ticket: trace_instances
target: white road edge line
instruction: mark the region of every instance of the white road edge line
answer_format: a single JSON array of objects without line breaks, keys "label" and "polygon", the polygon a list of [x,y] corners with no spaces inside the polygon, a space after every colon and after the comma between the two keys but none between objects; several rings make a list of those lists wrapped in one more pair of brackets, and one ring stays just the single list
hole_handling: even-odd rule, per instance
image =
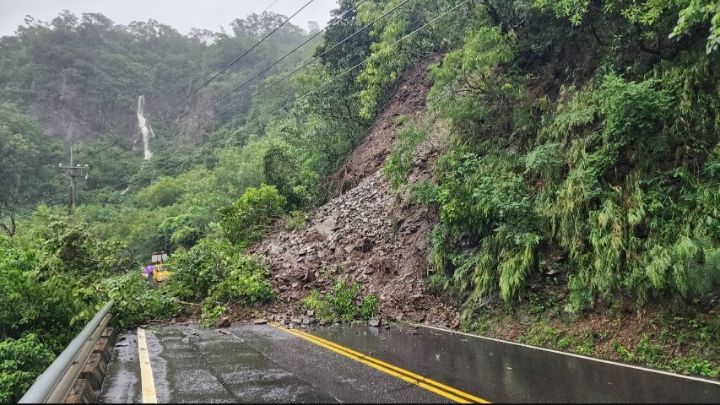
[{"label": "white road edge line", "polygon": [[142,389],[142,402],[156,404],[157,402],[155,387],[149,355],[146,342],[145,331],[142,327],[137,329],[138,345],[138,356],[140,367],[140,373]]},{"label": "white road edge line", "polygon": [[474,338],[488,340],[496,342],[520,346],[527,348],[550,352],[557,354],[580,358],[593,361],[619,366],[645,371],[691,380],[718,385],[720,385],[720,381],[713,380],[700,377],[688,376],[670,372],[638,366],[620,363],[608,360],[594,358],[578,354],[559,351],[505,340],[493,338],[457,331],[435,326],[399,321],[401,323],[412,326],[425,328],[472,337]]}]

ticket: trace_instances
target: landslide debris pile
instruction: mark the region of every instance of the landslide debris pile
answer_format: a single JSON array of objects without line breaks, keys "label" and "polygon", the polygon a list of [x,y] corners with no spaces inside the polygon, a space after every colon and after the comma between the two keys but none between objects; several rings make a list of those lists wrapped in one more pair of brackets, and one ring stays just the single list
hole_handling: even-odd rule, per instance
[{"label": "landslide debris pile", "polygon": [[[437,219],[437,212],[395,195],[381,173],[382,163],[391,149],[397,127],[396,117],[406,114],[417,118],[425,108],[425,97],[430,86],[427,79],[427,66],[430,61],[426,61],[407,74],[399,84],[398,90],[370,130],[363,143],[353,153],[340,173],[344,192],[310,214],[304,229],[294,232],[282,231],[255,246],[252,250],[268,258],[272,268],[272,282],[280,297],[281,309],[275,308],[275,312],[300,311],[300,301],[313,289],[327,291],[335,279],[358,282],[364,293],[375,293],[381,298],[380,315],[387,318],[455,327],[460,323],[456,310],[429,293],[423,277],[427,268],[428,235]],[[420,147],[415,158],[416,166],[412,179],[430,178],[430,164],[437,156],[437,148]]]}]

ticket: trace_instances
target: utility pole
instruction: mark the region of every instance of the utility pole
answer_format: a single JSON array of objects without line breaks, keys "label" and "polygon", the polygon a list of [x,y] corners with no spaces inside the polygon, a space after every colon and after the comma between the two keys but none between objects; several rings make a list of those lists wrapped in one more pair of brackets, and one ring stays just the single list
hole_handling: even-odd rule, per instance
[{"label": "utility pole", "polygon": [[70,189],[68,205],[68,215],[73,215],[76,205],[76,192],[77,186],[76,177],[83,176],[87,179],[89,169],[89,165],[86,164],[81,166],[75,164],[74,159],[73,148],[71,145],[70,150],[70,164],[68,165],[59,164],[59,168],[64,169],[70,178]]}]

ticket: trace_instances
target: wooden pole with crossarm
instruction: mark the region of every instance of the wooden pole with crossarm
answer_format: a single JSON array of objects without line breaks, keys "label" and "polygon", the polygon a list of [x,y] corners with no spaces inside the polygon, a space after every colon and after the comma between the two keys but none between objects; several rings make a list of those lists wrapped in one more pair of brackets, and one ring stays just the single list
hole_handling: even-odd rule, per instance
[{"label": "wooden pole with crossarm", "polygon": [[68,215],[73,215],[76,205],[76,197],[77,183],[76,178],[79,176],[83,176],[87,179],[88,172],[90,168],[88,164],[82,165],[75,165],[73,152],[73,148],[71,145],[70,152],[70,165],[59,164],[59,168],[64,169],[70,179],[70,188],[68,204]]}]

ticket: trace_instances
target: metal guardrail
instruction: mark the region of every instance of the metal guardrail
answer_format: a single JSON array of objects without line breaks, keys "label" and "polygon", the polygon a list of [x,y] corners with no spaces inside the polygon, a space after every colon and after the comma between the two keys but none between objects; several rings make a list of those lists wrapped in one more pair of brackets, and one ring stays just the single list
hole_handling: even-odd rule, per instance
[{"label": "metal guardrail", "polygon": [[35,381],[18,403],[53,403],[64,402],[74,383],[92,352],[94,347],[108,323],[110,318],[109,312],[114,302],[112,300],[105,305],[70,343],[66,348],[53,362]]}]

